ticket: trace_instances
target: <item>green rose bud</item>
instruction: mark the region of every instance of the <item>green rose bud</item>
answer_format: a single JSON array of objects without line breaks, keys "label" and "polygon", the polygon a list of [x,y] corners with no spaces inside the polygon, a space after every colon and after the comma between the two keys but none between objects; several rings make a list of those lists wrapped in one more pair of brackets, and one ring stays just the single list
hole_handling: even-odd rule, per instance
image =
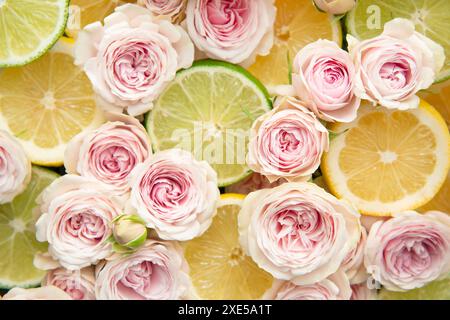
[{"label": "green rose bud", "polygon": [[113,220],[113,227],[112,229],[115,242],[122,247],[130,249],[134,249],[142,245],[145,241],[147,237],[147,229],[143,220],[139,217],[135,215],[121,215]]}]

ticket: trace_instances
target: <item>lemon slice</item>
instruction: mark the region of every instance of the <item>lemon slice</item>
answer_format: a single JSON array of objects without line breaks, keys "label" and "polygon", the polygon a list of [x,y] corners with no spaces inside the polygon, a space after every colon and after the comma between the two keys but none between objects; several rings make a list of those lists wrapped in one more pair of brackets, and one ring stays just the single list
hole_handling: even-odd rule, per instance
[{"label": "lemon slice", "polygon": [[388,216],[392,213],[410,209],[414,209],[429,201],[436,194],[446,178],[449,166],[449,147],[450,141],[449,132],[444,120],[434,108],[422,100],[418,109],[403,111],[365,105],[361,107],[358,118],[354,122],[347,124],[333,124],[330,129],[340,134],[332,140],[329,152],[324,155],[321,168],[327,184],[333,194],[340,198],[347,199],[352,203],[363,213],[370,215]]},{"label": "lemon slice", "polygon": [[73,59],[71,55],[72,41],[66,38],[57,43],[56,47],[39,59],[23,67],[3,69],[0,73],[0,128],[8,131],[20,141],[29,157],[33,163],[46,166],[57,166],[63,164],[63,156],[66,145],[70,139],[84,129],[99,125],[103,119],[102,112],[96,106],[94,99],[94,93],[90,81],[82,70],[73,64]]},{"label": "lemon slice", "polygon": [[37,167],[33,167],[31,180],[27,188],[10,203],[0,205],[0,287],[4,289],[17,286],[24,287],[28,287],[38,285],[45,274],[44,271],[36,269],[33,264],[34,254],[39,251],[43,252],[47,250],[47,243],[38,242],[35,238],[34,221],[32,212],[36,205],[35,201],[37,197],[58,175],[50,170]]},{"label": "lemon slice", "polygon": [[200,237],[187,242],[185,246],[185,256],[190,267],[190,274],[197,295],[202,299],[259,299],[272,284],[272,276],[259,268],[252,259],[244,254],[239,242],[237,219],[244,197],[243,195],[233,194],[225,194],[221,196],[217,213],[210,228]]},{"label": "lemon slice", "polygon": [[450,214],[450,203],[449,199],[450,191],[450,171],[446,178],[444,183],[435,196],[428,202],[416,210],[424,213],[428,211],[435,210]]},{"label": "lemon slice", "polygon": [[64,31],[68,15],[68,8],[69,0],[0,0],[0,67],[18,66],[31,62],[42,55],[54,44]]},{"label": "lemon slice", "polygon": [[443,46],[446,54],[446,58],[444,66],[439,75],[437,75],[437,81],[442,81],[450,77],[450,56],[449,23],[450,1],[444,0],[404,0],[400,1],[384,0],[358,0],[353,10],[347,14],[346,23],[348,32],[359,39],[367,39],[379,35],[383,30],[384,23],[398,17],[409,19],[414,23],[417,31],[422,33]]},{"label": "lemon slice", "polygon": [[254,64],[248,70],[267,86],[270,92],[273,86],[289,84],[289,65],[293,60],[296,54],[301,48],[310,43],[319,39],[327,39],[332,40],[340,45],[342,41],[342,36],[339,21],[334,19],[326,14],[318,11],[311,0],[277,0],[275,3],[277,10],[275,26],[275,37],[274,44],[268,56],[258,56]]},{"label": "lemon slice", "polygon": [[75,38],[80,30],[85,26],[91,23],[98,21],[103,21],[104,18],[113,12],[116,7],[128,2],[134,2],[136,1],[116,0],[71,0],[69,9],[69,17],[66,28],[66,34],[71,37]]},{"label": "lemon slice", "polygon": [[450,127],[450,80],[439,83],[433,84],[429,89],[423,90],[419,92],[419,96],[429,103],[435,107],[438,112],[439,112],[446,122],[448,127]]}]

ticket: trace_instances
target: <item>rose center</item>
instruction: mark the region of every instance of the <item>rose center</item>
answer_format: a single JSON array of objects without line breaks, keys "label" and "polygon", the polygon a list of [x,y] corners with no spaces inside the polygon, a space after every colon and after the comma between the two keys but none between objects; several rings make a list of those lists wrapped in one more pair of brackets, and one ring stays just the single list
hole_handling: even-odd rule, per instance
[{"label": "rose center", "polygon": [[296,150],[300,147],[301,147],[301,142],[298,138],[293,130],[294,129],[290,130],[289,129],[288,127],[287,129],[280,132],[279,141],[281,151],[286,152],[292,152]]},{"label": "rose center", "polygon": [[409,71],[406,65],[398,63],[385,63],[382,67],[380,71],[380,75],[383,80],[387,86],[393,89],[398,89],[402,88],[407,84],[409,75]]},{"label": "rose center", "polygon": [[95,215],[88,213],[79,213],[70,218],[68,222],[67,228],[69,233],[75,237],[79,238],[84,241],[89,243],[93,242],[96,243],[102,240],[105,234],[106,230],[104,221],[99,217]]},{"label": "rose center", "polygon": [[130,155],[128,151],[122,147],[112,147],[102,154],[102,166],[108,170],[111,173],[124,172],[132,163],[132,159],[130,159]]}]

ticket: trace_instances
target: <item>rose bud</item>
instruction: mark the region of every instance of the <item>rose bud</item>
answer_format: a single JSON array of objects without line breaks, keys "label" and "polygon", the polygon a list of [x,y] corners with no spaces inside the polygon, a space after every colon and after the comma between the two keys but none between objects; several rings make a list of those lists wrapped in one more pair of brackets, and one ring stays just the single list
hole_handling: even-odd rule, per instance
[{"label": "rose bud", "polygon": [[360,105],[360,99],[353,94],[354,87],[355,69],[350,55],[345,51],[338,47],[336,43],[326,40],[318,40],[302,48],[297,54],[294,60],[292,75],[292,80],[295,93],[301,100],[305,102],[308,108],[316,114],[316,116],[326,121],[350,122],[356,118],[357,112]]},{"label": "rose bud", "polygon": [[144,243],[147,238],[147,229],[143,220],[139,217],[135,215],[121,215],[113,220],[113,235],[115,240],[119,245],[129,249],[134,249],[140,246]]},{"label": "rose bud", "polygon": [[322,154],[328,150],[329,144],[328,131],[320,122],[313,113],[309,111],[301,101],[290,97],[284,97],[274,109],[267,113],[262,115],[255,120],[250,131],[249,150],[247,156],[247,163],[250,169],[267,177],[271,183],[281,178],[289,181],[307,181],[320,165]]},{"label": "rose bud", "polygon": [[114,196],[112,190],[108,186],[93,179],[68,174],[57,179],[48,186],[37,199],[40,216],[36,223],[36,239],[41,242],[48,241],[48,249],[51,256],[65,268],[71,270],[78,270],[96,263],[112,254],[112,244],[107,241],[112,234],[111,225],[112,220],[123,212],[123,203]]},{"label": "rose bud", "polygon": [[413,211],[395,213],[392,218],[386,221],[379,221],[372,225],[367,240],[365,252],[365,266],[374,279],[383,285],[388,291],[404,291],[422,287],[430,282],[447,276],[450,271],[450,218],[448,214],[436,211],[430,211],[424,214]]},{"label": "rose bud", "polygon": [[43,287],[26,289],[17,287],[10,290],[1,298],[4,300],[72,300],[68,294],[62,290],[54,286],[45,286]]},{"label": "rose bud", "polygon": [[359,97],[388,108],[404,110],[418,107],[419,99],[416,93],[420,90],[428,88],[433,82],[437,74],[442,67],[445,59],[444,50],[441,46],[420,33],[415,32],[413,23],[407,19],[397,18],[385,23],[383,33],[376,37],[369,39],[360,42],[351,35],[347,35],[348,47],[356,69],[355,87],[354,92]]},{"label": "rose bud", "polygon": [[95,290],[97,299],[102,300],[159,300],[187,298],[191,291],[191,282],[189,276],[188,264],[184,258],[182,249],[176,242],[148,240],[139,249],[130,254],[121,256],[112,260],[108,260],[101,264],[97,265]]},{"label": "rose bud", "polygon": [[186,10],[186,21],[187,29],[192,40],[198,49],[211,58],[227,61],[236,64],[240,64],[246,67],[250,65],[254,62],[257,55],[268,55],[273,44],[273,29],[276,10],[273,4],[273,0],[225,0],[221,1],[209,0],[193,0],[188,2]]},{"label": "rose bud", "polygon": [[21,193],[27,186],[31,178],[31,162],[27,157],[24,150],[20,144],[8,133],[6,131],[0,130],[0,204],[12,201],[14,197]]},{"label": "rose bud", "polygon": [[313,0],[315,5],[319,10],[330,14],[337,15],[344,14],[352,9],[356,3],[356,0]]},{"label": "rose bud", "polygon": [[352,292],[349,281],[346,276],[342,271],[339,271],[325,279],[310,285],[295,285],[294,283],[287,281],[275,280],[273,286],[264,295],[263,299],[274,300],[349,300]]},{"label": "rose bud", "polygon": [[72,139],[67,146],[64,157],[64,163],[67,173],[77,174],[83,176],[95,179],[108,185],[114,190],[114,194],[121,197],[128,198],[130,190],[128,182],[129,175],[136,165],[145,161],[152,152],[149,138],[145,129],[138,120],[132,117],[121,114],[105,114],[108,122],[93,130],[88,130],[79,134]]},{"label": "rose bud", "polygon": [[356,247],[361,234],[361,229],[358,212],[344,201],[339,200],[316,185],[308,182],[294,183],[290,182],[271,189],[264,189],[250,193],[245,199],[238,217],[240,243],[246,253],[263,269],[270,273],[276,278],[282,280],[288,280],[298,285],[308,285],[321,281],[337,271],[348,254]]},{"label": "rose bud", "polygon": [[177,23],[175,22],[180,22],[184,19],[185,15],[185,11],[187,0],[138,0],[138,4],[145,7],[151,11],[154,15],[159,16],[166,16],[171,18],[172,22]]},{"label": "rose bud", "polygon": [[154,17],[148,9],[134,4],[126,4],[116,8],[114,13],[105,18],[103,25],[98,21],[88,25],[79,33],[75,46],[75,64],[83,66],[84,70],[92,83],[94,91],[98,94],[98,103],[104,110],[120,113],[126,109],[128,113],[133,116],[140,115],[152,109],[154,101],[174,77],[179,69],[191,67],[194,57],[194,47],[187,33],[182,27],[173,24],[167,19]]},{"label": "rose bud", "polygon": [[130,177],[131,193],[130,203],[132,208],[146,223],[147,227],[155,229],[160,239],[185,241],[201,235],[208,229],[216,212],[216,208],[220,193],[217,184],[217,174],[206,161],[197,161],[190,152],[179,149],[169,149],[158,152],[141,164],[135,167]]}]

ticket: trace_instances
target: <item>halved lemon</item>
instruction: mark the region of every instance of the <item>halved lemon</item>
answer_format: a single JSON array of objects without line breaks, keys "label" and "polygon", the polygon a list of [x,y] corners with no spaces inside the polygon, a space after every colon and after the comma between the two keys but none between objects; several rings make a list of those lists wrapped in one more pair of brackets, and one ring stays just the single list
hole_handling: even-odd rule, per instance
[{"label": "halved lemon", "polygon": [[201,236],[190,241],[185,246],[185,256],[190,267],[190,273],[196,293],[200,299],[259,299],[271,285],[273,280],[270,274],[259,268],[250,257],[245,255],[239,243],[237,217],[245,196],[236,194],[223,194],[221,198],[217,213],[210,228]]},{"label": "halved lemon", "polygon": [[429,88],[425,90],[420,91],[418,95],[423,99],[435,107],[438,112],[439,112],[446,122],[448,127],[450,127],[450,80],[439,83],[434,84]]},{"label": "halved lemon", "polygon": [[260,80],[270,91],[274,86],[288,84],[289,82],[289,71],[290,65],[298,51],[303,47],[308,44],[319,39],[327,39],[332,40],[340,45],[342,41],[342,36],[339,21],[334,19],[326,14],[318,11],[311,0],[276,0],[275,3],[277,10],[275,26],[275,37],[274,44],[268,56],[258,56],[255,62],[248,70]]},{"label": "halved lemon", "polygon": [[429,201],[419,208],[418,207],[417,211],[425,213],[425,212],[433,210],[441,211],[450,215],[450,202],[449,198],[450,192],[450,171],[446,178],[444,183],[441,187],[436,195]]},{"label": "halved lemon", "polygon": [[321,168],[327,184],[333,194],[340,198],[344,198],[352,203],[364,214],[373,215],[388,216],[392,213],[410,209],[414,209],[424,204],[434,197],[446,178],[449,166],[449,152],[450,138],[448,128],[439,113],[430,105],[422,100],[419,108],[405,111],[391,110],[386,108],[363,105],[360,109],[358,117],[354,122],[347,124],[338,123],[331,125],[331,130],[340,134],[332,140],[329,152],[323,156]]},{"label": "halved lemon", "polygon": [[62,38],[52,50],[39,59],[23,67],[9,68],[0,71],[0,128],[8,131],[20,141],[29,157],[33,163],[46,166],[58,166],[62,164],[65,147],[72,137],[87,128],[98,126],[103,120],[103,113],[96,105],[91,83],[81,68],[74,65],[72,55],[73,41],[67,38]]},{"label": "halved lemon", "polygon": [[128,2],[135,2],[137,1],[125,0],[71,0],[69,10],[69,18],[67,22],[66,30],[66,34],[71,37],[76,37],[79,31],[85,26],[91,23],[98,21],[103,21],[104,18],[113,12],[116,7]]}]

